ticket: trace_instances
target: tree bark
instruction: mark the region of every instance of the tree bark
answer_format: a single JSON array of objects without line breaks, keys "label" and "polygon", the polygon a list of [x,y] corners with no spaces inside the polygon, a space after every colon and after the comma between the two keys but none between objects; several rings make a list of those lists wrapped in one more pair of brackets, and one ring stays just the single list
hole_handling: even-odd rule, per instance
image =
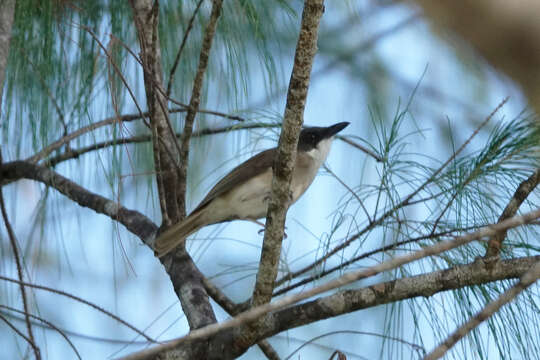
[{"label": "tree bark", "polygon": [[[169,120],[162,82],[161,56],[158,29],[159,2],[151,0],[132,0],[133,15],[141,49],[141,59],[143,66],[145,88],[152,133],[156,178],[163,222],[162,227],[166,227],[185,218],[185,192],[181,191],[181,179],[180,148]],[[191,329],[202,327],[214,323],[216,319],[203,283],[203,276],[184,247],[179,247],[176,251],[161,260],[170,278],[175,291],[178,296]],[[204,344],[196,348],[194,353],[205,352]]]}]

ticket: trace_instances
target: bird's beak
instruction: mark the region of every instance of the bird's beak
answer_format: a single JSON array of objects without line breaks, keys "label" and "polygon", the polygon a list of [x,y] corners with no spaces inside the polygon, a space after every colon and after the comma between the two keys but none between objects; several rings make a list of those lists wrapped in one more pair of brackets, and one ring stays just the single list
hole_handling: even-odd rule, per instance
[{"label": "bird's beak", "polygon": [[324,137],[325,138],[329,138],[335,135],[346,127],[351,123],[347,122],[341,122],[336,124],[335,124],[326,128],[326,133]]}]

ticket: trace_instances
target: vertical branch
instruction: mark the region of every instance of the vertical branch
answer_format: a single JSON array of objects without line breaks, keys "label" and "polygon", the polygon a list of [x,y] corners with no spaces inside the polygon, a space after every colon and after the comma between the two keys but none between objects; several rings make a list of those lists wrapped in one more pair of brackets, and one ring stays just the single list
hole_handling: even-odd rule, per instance
[{"label": "vertical branch", "polygon": [[[162,78],[161,57],[158,29],[159,2],[152,0],[130,0],[133,11],[134,20],[141,49],[141,61],[143,68],[145,89],[151,124],[156,178],[163,222],[161,227],[166,227],[181,220],[185,217],[185,176],[181,178],[181,167],[186,167],[180,156],[180,149],[168,118]],[[182,307],[191,329],[198,328],[212,323],[216,321],[208,296],[203,285],[203,276],[196,266],[192,259],[184,248],[178,248],[176,252],[162,260]],[[198,351],[205,352],[204,346],[199,346]]]},{"label": "vertical branch", "polygon": [[[37,345],[36,345],[32,330],[29,310],[25,287],[22,283],[24,280],[21,259],[18,249],[16,237],[9,221],[3,196],[3,190],[0,186],[0,204],[1,212],[11,245],[17,270],[18,278],[21,283],[19,284],[23,306],[28,336],[28,341],[34,352],[36,359],[41,359],[40,351]],[[2,156],[0,151],[0,166],[2,163]],[[0,183],[1,181],[1,175],[0,177]]]},{"label": "vertical branch", "polygon": [[156,179],[163,222],[165,227],[182,219],[185,215],[183,206],[177,202],[178,176],[177,172],[179,155],[175,137],[170,130],[170,125],[168,121],[168,114],[163,106],[165,99],[162,90],[162,79],[161,56],[157,27],[158,25],[159,3],[151,0],[131,0],[134,15],[134,19],[141,50],[140,58],[143,67],[144,81],[152,133],[154,160],[156,171]]},{"label": "vertical branch", "polygon": [[324,0],[305,0],[298,42],[296,48],[294,63],[289,86],[283,124],[273,168],[272,192],[267,215],[265,232],[257,277],[252,299],[253,307],[270,302],[277,272],[283,237],[285,219],[290,198],[290,185],[296,159],[296,150],[299,138],[310,79],[312,66],[317,47],[317,43],[319,23],[324,11]]},{"label": "vertical branch", "polygon": [[187,175],[187,170],[189,159],[189,148],[195,117],[200,105],[200,100],[202,89],[204,74],[208,66],[209,56],[215,34],[217,23],[221,13],[223,0],[213,0],[212,8],[210,18],[205,30],[201,51],[199,57],[199,62],[193,85],[192,93],[187,114],[185,120],[184,128],[181,135],[180,160],[179,183],[178,196],[182,196],[177,201],[185,207],[185,199]]}]

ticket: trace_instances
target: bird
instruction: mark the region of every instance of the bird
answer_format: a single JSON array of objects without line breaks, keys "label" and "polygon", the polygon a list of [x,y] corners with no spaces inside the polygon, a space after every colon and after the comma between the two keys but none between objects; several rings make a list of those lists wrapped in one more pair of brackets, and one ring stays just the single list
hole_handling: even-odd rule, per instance
[{"label": "bird", "polygon": [[[158,235],[155,241],[154,250],[157,257],[162,257],[179,245],[190,235],[205,226],[235,220],[248,220],[263,225],[256,220],[266,216],[271,190],[273,161],[278,147],[260,152],[239,165],[222,178],[208,193],[199,204],[184,220],[177,223]],[[298,141],[296,162],[291,181],[291,194],[289,206],[294,203],[302,196],[313,181],[321,165],[325,162],[335,135],[349,125],[349,122],[342,122],[326,127],[305,127],[301,130]]]}]

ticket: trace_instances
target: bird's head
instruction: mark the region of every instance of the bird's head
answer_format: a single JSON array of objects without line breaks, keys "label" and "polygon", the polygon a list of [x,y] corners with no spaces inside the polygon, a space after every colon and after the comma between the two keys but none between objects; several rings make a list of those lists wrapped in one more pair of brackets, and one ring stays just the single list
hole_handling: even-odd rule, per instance
[{"label": "bird's head", "polygon": [[326,127],[306,127],[302,129],[299,138],[298,147],[298,151],[306,152],[314,156],[323,158],[323,162],[329,151],[331,143],[335,135],[349,125],[349,122],[342,122]]}]

